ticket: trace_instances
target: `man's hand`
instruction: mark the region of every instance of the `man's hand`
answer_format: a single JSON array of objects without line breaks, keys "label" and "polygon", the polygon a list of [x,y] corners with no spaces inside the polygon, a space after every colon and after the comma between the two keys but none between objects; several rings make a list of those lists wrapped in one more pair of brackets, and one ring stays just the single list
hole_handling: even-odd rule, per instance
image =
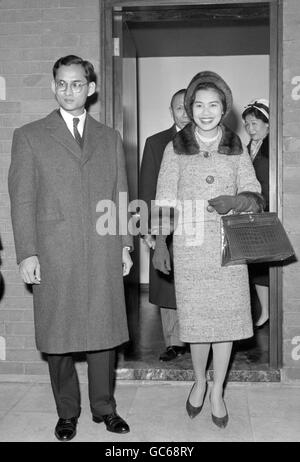
[{"label": "man's hand", "polygon": [[41,280],[40,270],[40,266],[39,261],[37,256],[32,256],[25,259],[20,263],[19,268],[20,274],[24,282],[28,284],[40,284]]},{"label": "man's hand", "polygon": [[127,276],[129,273],[133,264],[128,248],[124,247],[122,253],[122,258],[123,272],[123,276]]},{"label": "man's hand", "polygon": [[164,236],[158,235],[156,239],[156,246],[152,260],[152,261],[154,268],[158,270],[167,275],[169,275],[171,270],[171,263],[169,251],[166,244],[166,236]]},{"label": "man's hand", "polygon": [[152,235],[148,234],[147,234],[143,236],[144,243],[150,248],[155,249],[156,240],[155,239]]}]

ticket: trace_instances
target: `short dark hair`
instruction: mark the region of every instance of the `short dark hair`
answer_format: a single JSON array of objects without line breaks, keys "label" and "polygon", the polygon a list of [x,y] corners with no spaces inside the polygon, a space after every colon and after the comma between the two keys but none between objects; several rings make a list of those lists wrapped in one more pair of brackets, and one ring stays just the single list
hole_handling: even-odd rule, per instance
[{"label": "short dark hair", "polygon": [[223,108],[224,113],[226,113],[227,107],[226,101],[226,97],[222,90],[220,90],[214,83],[206,82],[202,82],[204,83],[199,83],[195,88],[191,97],[190,102],[190,106],[191,112],[192,114],[192,107],[194,103],[197,91],[202,90],[207,90],[211,89],[217,92],[220,97]]},{"label": "short dark hair", "polygon": [[269,119],[258,109],[252,106],[253,107],[250,107],[246,108],[242,114],[242,117],[244,121],[248,115],[252,115],[257,119],[259,119],[268,124],[269,123]]},{"label": "short dark hair", "polygon": [[179,90],[175,93],[173,95],[171,99],[170,106],[172,108],[173,108],[173,104],[176,97],[177,96],[183,94],[185,97],[186,89],[181,89]]},{"label": "short dark hair", "polygon": [[83,67],[85,74],[86,80],[87,78],[88,83],[95,82],[96,84],[96,75],[93,64],[86,60],[74,55],[68,55],[58,59],[55,63],[53,67],[53,76],[55,80],[56,76],[56,75],[59,68],[64,65],[65,66],[69,66],[73,64],[80,65]]}]

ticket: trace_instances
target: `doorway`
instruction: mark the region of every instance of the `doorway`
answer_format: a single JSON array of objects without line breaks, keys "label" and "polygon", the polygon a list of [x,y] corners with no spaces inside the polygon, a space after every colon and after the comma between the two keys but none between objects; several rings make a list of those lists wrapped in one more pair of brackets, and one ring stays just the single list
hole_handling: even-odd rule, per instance
[{"label": "doorway", "polygon": [[[102,109],[102,120],[120,131],[123,137],[129,181],[130,201],[138,197],[138,185],[139,167],[144,143],[147,136],[171,126],[171,121],[168,117],[169,96],[179,88],[185,87],[193,75],[201,69],[211,69],[222,75],[232,88],[235,102],[234,109],[226,123],[240,134],[242,141],[247,142],[240,119],[240,114],[245,104],[255,97],[268,97],[270,102],[270,182],[271,210],[281,215],[280,203],[281,189],[280,112],[279,108],[280,30],[280,2],[242,1],[213,2],[203,1],[162,1],[143,1],[135,2],[110,0],[102,2],[102,56],[101,75],[102,93],[105,97]],[[125,283],[128,315],[131,340],[122,359],[122,368],[135,367],[137,360],[140,369],[149,370],[150,352],[156,355],[157,362],[151,363],[151,369],[166,367],[157,361],[160,351],[152,351],[164,347],[157,333],[160,329],[159,313],[147,303],[147,256],[137,237],[135,243],[135,270]],[[256,332],[252,340],[236,343],[229,380],[280,380],[282,342],[281,337],[281,292],[282,280],[280,267],[270,269],[270,317],[268,325]],[[182,366],[181,377],[189,380],[191,367],[186,358],[175,366]],[[253,315],[259,306],[253,291]],[[166,378],[172,375],[172,365],[168,364]]]}]

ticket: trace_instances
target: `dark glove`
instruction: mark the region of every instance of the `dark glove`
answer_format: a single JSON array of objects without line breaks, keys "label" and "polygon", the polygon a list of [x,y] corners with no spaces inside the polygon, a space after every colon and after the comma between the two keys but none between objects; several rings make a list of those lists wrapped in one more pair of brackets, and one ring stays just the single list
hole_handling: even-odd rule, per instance
[{"label": "dark glove", "polygon": [[255,213],[261,211],[263,208],[263,199],[261,195],[257,193],[251,192],[244,192],[234,196],[226,195],[222,195],[212,199],[208,200],[209,204],[214,207],[216,211],[220,214],[226,214],[232,209],[236,212],[253,212]]},{"label": "dark glove", "polygon": [[163,235],[157,235],[156,238],[156,242],[155,249],[152,261],[154,268],[160,271],[165,274],[169,275],[171,270],[171,266],[170,255],[166,244],[166,240],[167,236]]},{"label": "dark glove", "polygon": [[243,191],[236,196],[237,200],[235,207],[236,212],[244,212],[261,213],[264,209],[266,204],[264,198],[261,194],[255,192],[249,191]]},{"label": "dark glove", "polygon": [[231,209],[235,208],[235,201],[237,196],[225,195],[221,195],[212,199],[208,200],[208,203],[220,214],[227,214]]},{"label": "dark glove", "polygon": [[234,210],[237,212],[248,212],[253,211],[253,208],[255,204],[255,198],[251,197],[244,196],[243,194],[237,194],[239,195],[235,196],[236,204],[235,202]]}]

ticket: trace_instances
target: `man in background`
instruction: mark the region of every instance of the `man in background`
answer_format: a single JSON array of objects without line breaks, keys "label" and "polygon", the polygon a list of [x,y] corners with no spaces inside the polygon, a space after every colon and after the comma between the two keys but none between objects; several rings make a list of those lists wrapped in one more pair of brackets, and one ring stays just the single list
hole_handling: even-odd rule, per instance
[{"label": "man in background", "polygon": [[[173,267],[168,275],[164,274],[154,268],[152,263],[153,253],[155,246],[155,237],[148,234],[143,236],[144,241],[150,249],[149,274],[149,302],[160,307],[160,312],[163,332],[166,349],[158,358],[162,361],[169,361],[185,353],[186,349],[185,344],[180,341],[179,336],[179,329],[176,308]],[[172,96],[170,106],[170,111],[174,124],[168,129],[151,136],[146,139],[143,155],[140,176],[140,192],[139,197],[146,202],[149,210],[151,210],[151,201],[155,200],[157,180],[164,151],[168,143],[172,140],[176,133],[184,127],[189,121],[184,105],[185,89],[181,89]],[[172,260],[173,253],[172,234],[167,239],[167,243],[170,255]]]}]

